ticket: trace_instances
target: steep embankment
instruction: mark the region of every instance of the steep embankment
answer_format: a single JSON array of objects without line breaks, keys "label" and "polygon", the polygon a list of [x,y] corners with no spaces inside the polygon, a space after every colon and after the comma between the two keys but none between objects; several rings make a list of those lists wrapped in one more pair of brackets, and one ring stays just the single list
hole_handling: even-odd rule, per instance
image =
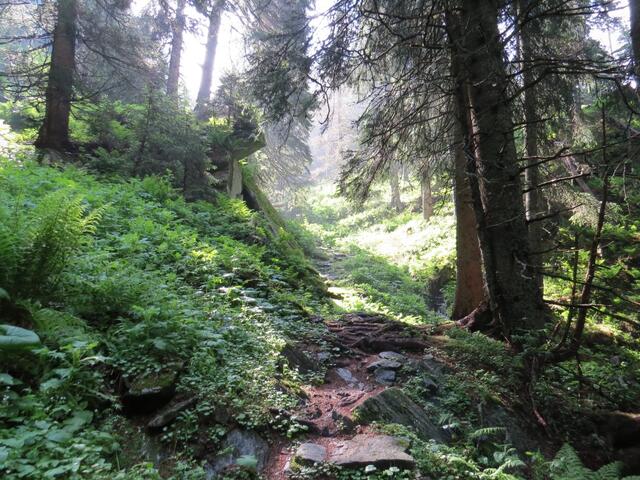
[{"label": "steep embankment", "polygon": [[36,344],[8,350],[1,336],[0,470],[3,478],[153,478],[155,469],[145,465],[151,459],[165,476],[197,478],[205,473],[199,465],[214,460],[223,439],[232,429],[296,431],[296,422],[276,420],[270,412],[295,406],[300,375],[286,367],[279,354],[290,338],[311,339],[316,333],[306,318],[324,303],[321,285],[292,237],[271,228],[265,217],[248,209],[243,202],[219,196],[215,203],[186,203],[162,178],[138,180],[100,180],[74,168],[59,169],[5,161],[0,164],[0,324],[10,324],[37,333]]}]

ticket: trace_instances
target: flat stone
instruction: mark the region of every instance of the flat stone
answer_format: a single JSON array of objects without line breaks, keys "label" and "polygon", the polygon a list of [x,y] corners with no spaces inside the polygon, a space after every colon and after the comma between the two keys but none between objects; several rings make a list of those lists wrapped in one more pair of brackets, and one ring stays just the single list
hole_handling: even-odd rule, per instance
[{"label": "flat stone", "polygon": [[326,448],[322,445],[311,443],[302,443],[298,448],[295,454],[295,458],[296,462],[302,465],[309,465],[324,462],[326,458]]},{"label": "flat stone", "polygon": [[379,353],[378,356],[383,359],[396,361],[398,362],[402,362],[406,361],[406,356],[400,353],[395,352],[391,351],[386,351]]},{"label": "flat stone", "polygon": [[407,445],[399,439],[391,436],[383,435],[377,435],[373,436],[360,434],[355,436],[350,440],[345,441],[337,447],[329,458],[329,462],[347,468],[352,468],[365,467],[368,465],[373,465],[377,467],[384,468],[393,466],[407,469],[415,467],[415,461],[412,456],[406,453]]},{"label": "flat stone", "polygon": [[367,370],[371,371],[379,369],[389,369],[393,370],[398,369],[403,365],[399,362],[394,360],[383,359],[374,361],[367,366]]},{"label": "flat stone", "polygon": [[337,367],[336,372],[341,379],[348,383],[354,383],[356,380],[351,371],[346,368],[338,368]]},{"label": "flat stone", "polygon": [[412,428],[424,439],[434,439],[439,442],[445,442],[445,437],[441,429],[430,420],[428,414],[398,387],[391,387],[367,399],[353,411],[359,423],[370,423],[376,421],[380,422],[401,424]]},{"label": "flat stone", "polygon": [[390,385],[394,383],[396,379],[396,372],[393,370],[379,368],[379,369],[375,370],[375,374],[374,374],[376,382],[377,382],[383,385]]}]

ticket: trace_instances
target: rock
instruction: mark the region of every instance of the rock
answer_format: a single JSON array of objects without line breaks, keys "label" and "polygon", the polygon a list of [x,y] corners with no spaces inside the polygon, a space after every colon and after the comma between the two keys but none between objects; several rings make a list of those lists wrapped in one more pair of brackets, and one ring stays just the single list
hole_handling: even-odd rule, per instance
[{"label": "rock", "polygon": [[148,422],[147,427],[151,430],[158,430],[168,425],[176,419],[180,412],[194,405],[197,401],[197,397],[192,397],[185,400],[167,406],[162,410]]},{"label": "rock", "polygon": [[206,466],[207,478],[213,478],[227,467],[236,463],[236,461],[242,457],[253,457],[257,461],[256,468],[259,471],[263,469],[266,463],[269,447],[268,443],[255,432],[246,430],[234,429],[227,434],[222,441],[219,450],[221,452],[228,452],[221,456],[216,457],[214,461]]},{"label": "rock", "polygon": [[396,372],[392,370],[380,368],[376,370],[374,375],[377,382],[383,385],[392,385],[396,378]]},{"label": "rock", "polygon": [[431,394],[435,394],[436,393],[438,389],[438,385],[434,380],[429,377],[423,377],[423,385],[426,390]]},{"label": "rock", "polygon": [[443,376],[446,372],[446,368],[439,362],[434,359],[433,355],[427,353],[423,358],[418,364],[418,368],[428,373],[433,377],[437,379]]},{"label": "rock", "polygon": [[622,474],[626,476],[640,475],[640,446],[634,446],[614,451],[614,457],[622,463]]},{"label": "rock", "polygon": [[403,365],[399,362],[394,360],[383,359],[374,361],[367,366],[367,371],[373,371],[379,369],[387,369],[394,370],[398,369]]},{"label": "rock", "polygon": [[351,371],[346,368],[338,368],[337,367],[336,372],[341,379],[348,383],[354,383],[357,381],[351,372]]},{"label": "rock", "polygon": [[405,452],[406,446],[402,444],[402,440],[386,435],[357,435],[350,440],[348,440],[339,445],[329,458],[329,462],[347,468],[352,468],[365,467],[368,465],[384,468],[393,466],[401,468],[411,468],[415,467],[415,461],[412,456]]},{"label": "rock", "polygon": [[316,355],[317,360],[321,362],[325,362],[329,360],[331,358],[331,354],[328,352],[318,352]]},{"label": "rock", "polygon": [[375,421],[379,421],[387,423],[394,423],[404,425],[415,429],[419,436],[425,439],[433,439],[439,442],[445,442],[445,437],[443,433],[429,418],[426,412],[414,402],[398,387],[393,387],[383,391],[376,395],[369,398],[354,410],[354,414],[360,423],[369,423]]},{"label": "rock", "polygon": [[294,344],[287,343],[282,350],[281,354],[287,361],[291,369],[296,369],[301,373],[307,373],[317,371],[318,367],[317,361],[308,356],[301,348]]},{"label": "rock", "polygon": [[598,430],[602,436],[606,438],[613,448],[617,449],[640,445],[640,414],[617,411],[598,413],[594,418]]},{"label": "rock", "polygon": [[332,418],[338,427],[340,431],[345,432],[350,432],[354,429],[355,425],[354,421],[350,418],[334,410],[332,413]]},{"label": "rock", "polygon": [[311,443],[302,443],[298,448],[296,452],[294,457],[296,462],[302,465],[310,465],[323,462],[326,458],[326,448],[322,445]]},{"label": "rock", "polygon": [[128,389],[121,399],[125,410],[130,413],[141,414],[151,413],[156,411],[160,408],[169,403],[175,394],[175,388],[179,371],[172,369],[168,369],[156,373],[138,376],[131,380],[126,382]]},{"label": "rock", "polygon": [[397,362],[403,362],[407,360],[406,356],[402,354],[396,352],[390,351],[384,351],[380,353],[379,352],[378,356],[383,359],[396,361]]},{"label": "rock", "polygon": [[495,402],[491,402],[481,406],[482,427],[503,427],[506,432],[506,441],[512,445],[520,452],[541,450],[542,442],[533,436],[533,429],[528,425],[526,421],[503,406]]}]

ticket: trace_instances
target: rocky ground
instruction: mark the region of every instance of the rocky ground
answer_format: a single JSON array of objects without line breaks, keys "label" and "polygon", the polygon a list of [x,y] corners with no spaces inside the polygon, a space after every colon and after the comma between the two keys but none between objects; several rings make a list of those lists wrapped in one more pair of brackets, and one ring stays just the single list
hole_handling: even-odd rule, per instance
[{"label": "rocky ground", "polygon": [[[447,381],[459,368],[445,355],[447,339],[424,327],[411,326],[374,313],[351,312],[332,320],[313,318],[309,320],[324,327],[324,338],[315,343],[291,342],[281,352],[283,360],[310,380],[299,394],[300,400],[294,410],[272,412],[274,416],[298,425],[305,431],[290,438],[268,431],[257,432],[232,426],[215,449],[221,453],[215,458],[203,451],[209,478],[225,478],[225,474],[244,469],[257,470],[266,480],[277,480],[309,478],[299,472],[312,468],[334,468],[379,471],[393,467],[402,470],[416,469],[416,461],[409,452],[410,442],[407,438],[385,434],[377,425],[394,424],[410,427],[421,439],[446,444],[452,440],[452,432],[441,424],[436,413],[423,405],[438,405],[446,395]],[[551,458],[556,449],[528,417],[498,402],[488,402],[477,406],[480,420],[476,427],[501,427],[505,434],[505,442],[521,452],[538,450]],[[148,431],[153,432],[172,422],[181,411],[193,405],[194,399],[177,396],[164,408],[145,420]],[[173,394],[164,387],[153,390],[141,386],[129,385],[129,392],[138,392],[137,396],[126,397],[125,408],[144,412],[152,397]],[[626,437],[635,437],[640,430],[640,417],[614,412],[627,428],[615,433],[611,441],[614,445],[621,432],[633,432]],[[334,255],[317,266],[329,283],[342,274],[333,270]],[[410,380],[413,386],[418,382],[422,398],[419,405],[408,393],[412,388],[403,388]],[[216,423],[232,425],[227,419],[215,417]],[[608,417],[602,424],[611,426],[614,422]],[[318,478],[336,478],[329,474]],[[173,384],[167,376],[167,385]]]},{"label": "rocky ground", "polygon": [[404,439],[381,434],[370,426],[371,422],[395,423],[413,427],[425,437],[443,440],[445,435],[425,412],[396,386],[404,381],[406,375],[420,372],[423,376],[425,384],[435,394],[438,388],[437,381],[443,368],[433,357],[422,353],[427,344],[427,336],[411,330],[382,316],[362,313],[346,314],[335,322],[327,323],[328,334],[334,336],[334,342],[340,346],[341,354],[331,360],[323,384],[305,388],[306,398],[293,415],[310,429],[302,441],[277,443],[271,451],[265,469],[265,478],[277,480],[285,478],[297,465],[309,465],[324,462],[347,468],[374,466],[380,468],[395,466],[401,468],[413,468],[415,461],[406,451],[408,445]]}]

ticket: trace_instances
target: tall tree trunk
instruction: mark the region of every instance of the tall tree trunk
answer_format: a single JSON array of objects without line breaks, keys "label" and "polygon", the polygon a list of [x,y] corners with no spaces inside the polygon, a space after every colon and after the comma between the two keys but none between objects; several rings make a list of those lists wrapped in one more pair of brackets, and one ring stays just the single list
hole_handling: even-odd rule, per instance
[{"label": "tall tree trunk", "polygon": [[70,146],[69,135],[69,120],[73,87],[73,79],[75,68],[75,48],[76,36],[77,0],[58,0],[57,22],[54,30],[51,60],[45,102],[45,115],[35,145],[40,148],[50,148],[58,150],[65,150]]},{"label": "tall tree trunk", "polygon": [[176,8],[176,15],[173,23],[172,32],[172,38],[170,58],[169,68],[167,82],[167,94],[173,96],[177,94],[179,82],[180,69],[182,49],[183,47],[183,37],[185,22],[185,18],[184,11],[186,0],[178,0]]},{"label": "tall tree trunk", "polygon": [[[453,56],[457,58],[456,80],[459,103],[469,113],[459,120],[466,126],[464,134],[468,152],[467,170],[477,187],[471,189],[478,228],[479,239],[492,314],[507,339],[515,329],[540,328],[543,323],[542,306],[538,300],[541,296],[538,285],[532,272],[528,236],[514,136],[514,127],[509,99],[508,85],[503,58],[503,50],[498,29],[498,0],[492,0],[479,3],[473,0],[462,0],[458,28],[449,28]],[[452,17],[457,14],[449,14],[449,27]]]},{"label": "tall tree trunk", "polygon": [[476,220],[470,186],[467,178],[462,125],[456,121],[454,144],[454,160],[455,164],[454,191],[456,226],[456,287],[452,318],[456,320],[464,318],[486,301],[487,295],[485,290],[482,266],[482,261],[477,232]]},{"label": "tall tree trunk", "polygon": [[432,195],[431,180],[431,172],[429,166],[427,165],[422,173],[421,180],[421,203],[423,218],[428,221],[433,214],[433,205],[434,203]]},{"label": "tall tree trunk", "polygon": [[195,113],[200,120],[204,120],[207,117],[206,108],[210,100],[213,71],[217,47],[218,34],[222,15],[226,2],[225,0],[217,0],[212,4],[209,16],[209,22],[205,55],[203,66],[201,81],[196,102]]},{"label": "tall tree trunk", "polygon": [[640,0],[629,0],[630,16],[631,37],[634,60],[635,72],[637,84],[637,88],[640,89]]},{"label": "tall tree trunk", "polygon": [[399,213],[402,209],[402,204],[400,190],[400,167],[399,163],[395,161],[391,161],[389,168],[390,179],[391,195],[391,207]]},{"label": "tall tree trunk", "polygon": [[[525,213],[528,224],[529,241],[531,252],[531,264],[538,287],[540,297],[537,301],[542,301],[543,284],[542,265],[542,245],[543,231],[541,222],[532,220],[542,215],[541,200],[539,191],[536,187],[539,183],[539,169],[537,165],[539,125],[536,110],[536,97],[535,78],[533,67],[532,22],[526,22],[520,32],[520,38],[522,74],[524,93],[525,151],[527,158],[525,174]],[[530,0],[518,0],[518,13],[522,24],[528,12]]]}]

